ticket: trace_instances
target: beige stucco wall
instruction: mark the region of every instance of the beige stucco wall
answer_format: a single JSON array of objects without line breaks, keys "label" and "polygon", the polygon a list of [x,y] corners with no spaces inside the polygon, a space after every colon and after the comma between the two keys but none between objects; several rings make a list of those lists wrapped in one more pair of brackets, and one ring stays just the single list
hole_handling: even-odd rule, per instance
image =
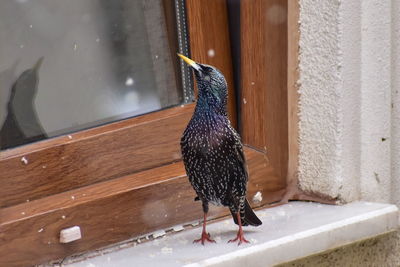
[{"label": "beige stucco wall", "polygon": [[[300,78],[299,82],[300,104],[300,144],[299,177],[301,187],[306,190],[319,192],[338,198],[344,202],[362,200],[400,204],[400,34],[400,0],[332,0],[328,1],[310,0],[300,0]],[[396,232],[288,264],[283,266],[400,266],[400,233]]]}]

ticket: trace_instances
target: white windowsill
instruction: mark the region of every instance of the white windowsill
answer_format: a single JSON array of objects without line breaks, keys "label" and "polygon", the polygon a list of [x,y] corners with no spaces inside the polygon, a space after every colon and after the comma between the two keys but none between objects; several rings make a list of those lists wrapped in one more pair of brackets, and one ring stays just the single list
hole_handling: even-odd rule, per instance
[{"label": "white windowsill", "polygon": [[208,243],[204,246],[197,244],[192,244],[192,240],[200,237],[201,228],[190,229],[177,233],[164,236],[148,242],[77,262],[64,265],[70,267],[94,267],[163,266],[269,266],[304,257],[367,238],[395,230],[399,225],[398,210],[395,205],[363,202],[356,202],[341,206],[334,206],[302,202],[292,202],[286,205],[262,210],[256,212],[263,222],[261,227],[245,227],[245,237],[252,243],[239,246],[226,242],[235,236],[237,228],[230,219],[209,224],[207,230],[218,243],[214,244]]}]

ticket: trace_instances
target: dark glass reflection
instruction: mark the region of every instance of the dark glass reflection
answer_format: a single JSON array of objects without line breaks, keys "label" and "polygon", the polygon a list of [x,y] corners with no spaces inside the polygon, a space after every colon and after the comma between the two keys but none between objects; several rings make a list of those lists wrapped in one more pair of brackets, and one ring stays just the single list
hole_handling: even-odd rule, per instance
[{"label": "dark glass reflection", "polygon": [[181,67],[175,53],[183,49],[179,47],[178,32],[176,13],[175,1],[157,0],[67,0],[5,0],[0,2],[0,149],[4,149],[50,137],[153,111],[183,103],[186,95],[182,83]]}]

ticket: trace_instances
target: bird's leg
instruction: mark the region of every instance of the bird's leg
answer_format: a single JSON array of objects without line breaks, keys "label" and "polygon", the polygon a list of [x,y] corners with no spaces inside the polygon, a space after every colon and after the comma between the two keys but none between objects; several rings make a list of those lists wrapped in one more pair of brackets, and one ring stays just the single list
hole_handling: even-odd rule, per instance
[{"label": "bird's leg", "polygon": [[193,243],[196,243],[201,242],[202,245],[204,245],[205,241],[212,242],[210,243],[215,243],[216,241],[210,238],[210,236],[206,231],[206,224],[208,208],[208,203],[204,201],[203,202],[203,210],[204,212],[203,225],[201,237],[202,238],[194,240]]},{"label": "bird's leg", "polygon": [[241,218],[240,215],[240,211],[237,212],[237,216],[239,227],[239,229],[236,238],[228,241],[228,243],[239,241],[238,244],[239,245],[243,242],[247,243],[251,243],[249,241],[244,238],[244,234],[242,228]]}]

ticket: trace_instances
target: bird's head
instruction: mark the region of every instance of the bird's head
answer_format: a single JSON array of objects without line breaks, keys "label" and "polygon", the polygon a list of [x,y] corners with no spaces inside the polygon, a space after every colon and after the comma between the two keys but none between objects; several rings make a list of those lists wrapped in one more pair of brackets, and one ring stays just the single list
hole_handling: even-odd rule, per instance
[{"label": "bird's head", "polygon": [[194,71],[197,83],[199,99],[207,102],[207,104],[214,106],[218,108],[222,108],[225,110],[226,106],[227,96],[227,83],[223,75],[219,70],[212,66],[198,63],[180,54],[177,55],[184,60]]}]

